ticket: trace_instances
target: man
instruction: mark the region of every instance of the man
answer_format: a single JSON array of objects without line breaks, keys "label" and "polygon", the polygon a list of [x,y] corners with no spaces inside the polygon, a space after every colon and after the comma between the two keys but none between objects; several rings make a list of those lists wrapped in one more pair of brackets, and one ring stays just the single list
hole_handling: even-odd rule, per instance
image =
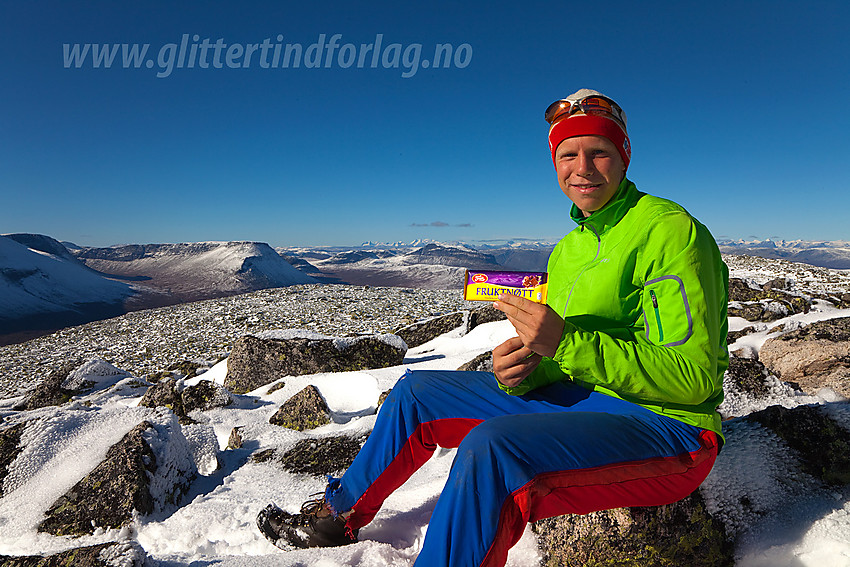
[{"label": "man", "polygon": [[493,349],[494,372],[408,372],[396,385],[382,407],[370,438],[342,479],[332,479],[323,497],[307,503],[296,516],[269,505],[257,519],[262,532],[279,546],[336,546],[356,541],[357,530],[372,520],[384,499],[430,457],[436,446],[459,447],[446,484],[432,516],[417,566],[505,565],[508,550],[519,539],[527,522],[551,516],[620,507],[661,505],[679,500],[694,491],[709,473],[723,439],[717,407],[722,400],[722,376],[729,363],[725,340],[728,273],[710,232],[676,203],[641,193],[625,176],[631,155],[625,115],[615,102],[597,92],[583,89],[547,109],[550,148],[560,187],[573,204],[570,214],[577,227],[560,241],[550,256],[547,306],[505,294],[494,304],[513,323],[518,335]]}]

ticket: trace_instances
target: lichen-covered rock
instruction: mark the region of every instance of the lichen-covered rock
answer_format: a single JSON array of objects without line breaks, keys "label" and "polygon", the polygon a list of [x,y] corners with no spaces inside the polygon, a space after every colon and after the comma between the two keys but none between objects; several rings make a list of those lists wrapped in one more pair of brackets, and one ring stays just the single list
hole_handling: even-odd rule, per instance
[{"label": "lichen-covered rock", "polygon": [[793,292],[790,288],[790,282],[784,282],[782,287],[774,280],[760,287],[738,278],[729,278],[729,301],[728,312],[729,316],[741,317],[749,321],[772,321],[796,313],[807,313],[811,306],[811,297]]},{"label": "lichen-covered rock", "polygon": [[138,543],[128,541],[126,542],[111,542],[73,549],[47,556],[0,556],[0,565],[5,567],[141,567],[145,564],[146,553]]},{"label": "lichen-covered rock", "polygon": [[297,474],[308,474],[318,476],[335,475],[344,472],[351,464],[368,436],[368,435],[358,437],[344,436],[335,436],[316,439],[307,439],[300,441],[280,457],[283,467],[290,472]]},{"label": "lichen-covered rock", "polygon": [[14,408],[19,411],[36,409],[49,406],[56,406],[61,405],[69,401],[76,392],[65,388],[62,385],[70,373],[79,366],[79,362],[73,362],[64,365],[60,368],[53,371],[36,387],[31,395],[23,402]]},{"label": "lichen-covered rock", "polygon": [[234,393],[243,394],[284,377],[325,372],[342,372],[401,365],[408,346],[398,337],[392,335],[368,336],[349,338],[259,338],[248,335],[237,340],[227,361],[228,371],[224,386]]},{"label": "lichen-covered rock", "polygon": [[469,317],[469,325],[468,330],[470,331],[476,327],[483,324],[507,319],[506,315],[502,312],[487,304],[472,310]]},{"label": "lichen-covered rock", "polygon": [[464,310],[447,314],[411,324],[396,331],[395,334],[401,337],[410,348],[419,346],[437,337],[453,331],[462,336],[481,324],[506,319],[505,315],[488,304],[471,310]]},{"label": "lichen-covered rock", "polygon": [[805,392],[813,395],[823,388],[829,388],[846,398],[850,398],[850,318],[841,318],[817,322],[766,341],[759,351],[759,359],[775,373],[786,382],[794,382]]},{"label": "lichen-covered rock", "polygon": [[204,411],[219,407],[225,407],[231,403],[232,399],[226,389],[208,380],[200,380],[198,383],[187,387],[182,391],[182,402],[184,410],[187,413],[197,410]]},{"label": "lichen-covered rock", "polygon": [[850,432],[839,424],[826,413],[823,406],[807,405],[789,409],[779,406],[772,406],[749,415],[744,419],[754,421],[772,430],[800,455],[803,468],[807,473],[830,485],[845,485],[850,483]]},{"label": "lichen-covered rock", "polygon": [[47,518],[38,526],[38,530],[59,536],[92,534],[97,528],[119,528],[132,522],[134,513],[145,515],[166,509],[177,504],[197,473],[188,442],[183,435],[175,416],[163,414],[163,423],[144,421],[132,429],[117,443],[110,448],[102,462],[54,503],[46,513]]},{"label": "lichen-covered rock", "polygon": [[300,431],[311,429],[330,423],[330,409],[315,386],[309,385],[285,402],[270,419],[268,423]]},{"label": "lichen-covered rock", "polygon": [[154,511],[154,502],[150,492],[148,473],[155,471],[157,466],[155,454],[143,436],[144,431],[153,427],[147,420],[134,428],[107,452],[106,458],[95,469],[55,502],[47,512],[47,517],[39,526],[37,530],[59,536],[92,534],[96,526],[106,528],[119,528],[131,521],[134,510],[144,515]]},{"label": "lichen-covered rock", "polygon": [[734,331],[729,331],[727,334],[727,345],[735,342],[740,338],[755,332],[755,328],[752,326],[748,326],[740,330]]},{"label": "lichen-covered rock", "polygon": [[237,426],[232,429],[228,439],[227,450],[233,450],[242,448],[243,444],[243,434],[242,436],[243,426]]},{"label": "lichen-covered rock", "polygon": [[377,403],[376,408],[380,408],[386,400],[392,389],[388,389],[388,390],[383,391],[379,396]]},{"label": "lichen-covered rock", "polygon": [[725,374],[725,378],[737,389],[754,397],[764,397],[769,393],[769,389],[766,383],[765,378],[769,375],[763,364],[759,360],[735,357],[734,356],[729,359],[729,366]]},{"label": "lichen-covered rock", "polygon": [[413,348],[421,345],[439,336],[459,328],[463,327],[465,333],[468,322],[469,315],[467,311],[458,311],[411,324],[395,331],[395,334],[402,338],[409,347]]},{"label": "lichen-covered rock", "polygon": [[9,467],[22,450],[20,443],[22,434],[25,427],[25,423],[19,423],[0,430],[0,497],[4,496],[3,485],[3,481],[7,476]]},{"label": "lichen-covered rock", "polygon": [[732,544],[726,540],[722,524],[708,514],[700,494],[697,492],[680,501],[666,506],[638,508],[625,508],[596,512],[584,515],[567,515],[538,521],[533,524],[544,559],[542,565],[552,567],[567,565],[576,566],[594,566],[614,565],[628,567],[684,566],[693,567],[729,567],[733,565]]},{"label": "lichen-covered rock", "polygon": [[161,407],[165,407],[171,410],[178,416],[182,417],[186,415],[183,404],[182,394],[178,389],[178,384],[173,378],[164,378],[148,389],[147,391],[139,402],[139,406],[152,408]]},{"label": "lichen-covered rock", "polygon": [[481,371],[492,372],[493,370],[492,351],[481,354],[457,368],[458,371]]}]

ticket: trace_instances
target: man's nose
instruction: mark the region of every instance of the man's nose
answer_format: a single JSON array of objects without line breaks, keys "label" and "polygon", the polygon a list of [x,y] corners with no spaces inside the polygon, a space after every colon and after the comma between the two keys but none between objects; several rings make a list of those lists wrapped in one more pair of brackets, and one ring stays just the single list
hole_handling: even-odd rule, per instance
[{"label": "man's nose", "polygon": [[588,153],[584,152],[579,152],[577,157],[578,161],[578,173],[585,176],[591,174],[595,171],[595,167],[593,161],[591,157]]}]

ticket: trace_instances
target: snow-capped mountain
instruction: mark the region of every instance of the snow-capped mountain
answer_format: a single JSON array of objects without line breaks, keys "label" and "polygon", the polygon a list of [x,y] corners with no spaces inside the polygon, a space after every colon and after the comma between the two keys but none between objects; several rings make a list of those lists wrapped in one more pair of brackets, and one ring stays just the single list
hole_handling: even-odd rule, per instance
[{"label": "snow-capped mountain", "polygon": [[430,289],[456,289],[463,286],[463,276],[466,268],[487,269],[505,269],[492,254],[482,253],[468,246],[430,243],[420,247],[390,249],[386,248],[361,248],[332,251],[327,249],[316,251],[305,249],[280,249],[281,253],[297,258],[319,270],[326,281],[336,283],[344,282],[349,284]]},{"label": "snow-capped mountain", "polygon": [[83,265],[59,242],[47,236],[27,234],[0,235],[0,335],[29,330],[52,329],[124,313],[123,302],[135,292],[127,283],[110,280]]},{"label": "snow-capped mountain", "polygon": [[295,268],[275,252],[268,244],[253,242],[201,242],[194,243],[130,245],[101,248],[82,248],[74,252],[75,256],[91,268],[113,277],[135,281],[147,288],[151,288],[167,294],[170,303],[225,296],[268,288],[316,282],[313,278]]},{"label": "snow-capped mountain", "polygon": [[719,240],[718,245],[723,253],[749,255],[772,259],[781,259],[823,267],[837,269],[850,269],[850,241],[813,241],[795,240],[791,241],[783,240]]}]

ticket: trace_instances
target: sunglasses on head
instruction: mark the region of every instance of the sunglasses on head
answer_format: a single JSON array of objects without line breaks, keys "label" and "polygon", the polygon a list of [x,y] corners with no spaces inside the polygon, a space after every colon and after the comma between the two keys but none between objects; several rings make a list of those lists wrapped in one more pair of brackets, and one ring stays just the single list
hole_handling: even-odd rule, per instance
[{"label": "sunglasses on head", "polygon": [[551,125],[560,120],[579,113],[586,115],[590,115],[603,116],[607,118],[612,118],[625,128],[625,118],[622,110],[617,103],[607,97],[596,95],[590,95],[575,101],[571,101],[564,99],[553,102],[546,110],[544,116],[547,122]]}]

